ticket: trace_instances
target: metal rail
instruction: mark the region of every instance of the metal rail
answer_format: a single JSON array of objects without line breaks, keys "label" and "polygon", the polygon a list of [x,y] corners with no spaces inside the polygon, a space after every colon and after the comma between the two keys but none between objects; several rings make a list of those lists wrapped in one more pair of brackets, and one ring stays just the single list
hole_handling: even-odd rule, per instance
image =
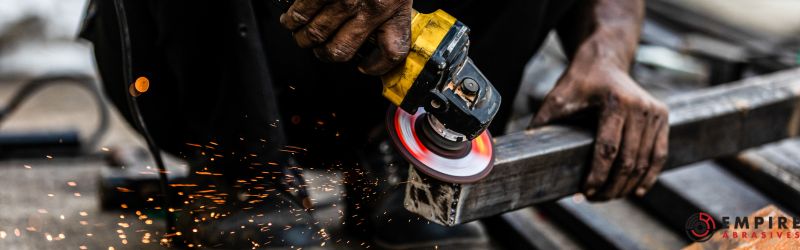
[{"label": "metal rail", "polygon": [[[411,168],[404,203],[407,209],[439,224],[454,225],[495,215],[577,193],[586,173],[592,152],[593,136],[592,132],[576,128],[557,126],[547,126],[531,130],[501,136],[496,139],[496,156],[495,167],[488,177],[476,183],[463,185],[441,182],[421,175]],[[671,97],[664,100],[670,108],[670,140],[669,155],[666,168],[676,167],[703,160],[730,155],[746,149],[797,135],[800,122],[800,69],[792,69]]]}]

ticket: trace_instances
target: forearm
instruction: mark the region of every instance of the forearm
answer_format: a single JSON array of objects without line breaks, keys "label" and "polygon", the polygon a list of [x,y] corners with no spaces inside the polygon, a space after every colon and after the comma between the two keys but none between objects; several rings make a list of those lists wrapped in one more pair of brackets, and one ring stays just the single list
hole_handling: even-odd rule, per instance
[{"label": "forearm", "polygon": [[626,71],[629,69],[633,57],[637,48],[644,12],[644,0],[592,0],[580,3],[571,12],[568,19],[561,22],[558,27],[558,32],[565,50],[573,63],[572,68],[580,68],[599,63],[614,66]]}]

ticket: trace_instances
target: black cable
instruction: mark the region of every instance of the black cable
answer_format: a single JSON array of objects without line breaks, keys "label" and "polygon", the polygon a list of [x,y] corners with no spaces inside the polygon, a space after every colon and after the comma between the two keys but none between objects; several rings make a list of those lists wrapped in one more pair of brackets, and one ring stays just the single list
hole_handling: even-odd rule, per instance
[{"label": "black cable", "polygon": [[96,149],[99,144],[101,138],[109,128],[109,112],[101,93],[92,77],[88,75],[80,73],[65,73],[63,74],[54,74],[38,77],[26,83],[13,95],[7,105],[0,110],[0,124],[26,100],[38,91],[49,85],[58,84],[73,84],[77,86],[82,87],[90,91],[97,105],[99,114],[99,123],[93,134],[88,137],[87,142],[82,149],[83,152],[89,152]]},{"label": "black cable", "polygon": [[[145,123],[139,109],[137,99],[132,95],[126,92],[126,98],[134,124],[145,139],[149,152],[154,160],[159,171],[159,183],[163,197],[163,210],[165,210],[166,232],[168,238],[175,232],[175,226],[174,215],[171,210],[172,197],[169,191],[167,173],[160,150],[148,131]],[[123,79],[124,89],[128,90],[128,84],[133,84],[131,49],[130,33],[129,32],[126,12],[122,0],[114,0],[114,4],[120,33],[121,49],[123,61]]]}]

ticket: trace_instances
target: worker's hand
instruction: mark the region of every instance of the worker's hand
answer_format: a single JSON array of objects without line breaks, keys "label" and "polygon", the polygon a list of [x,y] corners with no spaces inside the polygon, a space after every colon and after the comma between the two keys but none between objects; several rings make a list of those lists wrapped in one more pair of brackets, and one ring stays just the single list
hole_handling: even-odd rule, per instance
[{"label": "worker's hand", "polygon": [[315,55],[322,60],[334,62],[345,62],[351,60],[358,50],[371,34],[375,34],[376,49],[365,56],[358,67],[362,73],[373,75],[382,75],[404,60],[409,51],[411,7],[412,0],[296,0],[287,11],[280,18],[280,22],[287,28],[293,31],[296,42],[301,48],[313,48]]},{"label": "worker's hand", "polygon": [[606,200],[625,196],[633,191],[641,197],[655,182],[665,162],[668,148],[668,110],[665,105],[651,96],[630,77],[626,71],[614,66],[605,66],[601,63],[583,63],[583,67],[573,64],[545,99],[540,110],[532,122],[533,127],[564,117],[591,106],[599,107],[601,111],[591,169],[583,191],[590,200]]}]

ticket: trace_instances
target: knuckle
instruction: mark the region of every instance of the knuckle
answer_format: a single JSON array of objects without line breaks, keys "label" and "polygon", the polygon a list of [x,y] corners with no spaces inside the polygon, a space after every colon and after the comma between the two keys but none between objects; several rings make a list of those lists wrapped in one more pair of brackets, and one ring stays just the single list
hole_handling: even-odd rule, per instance
[{"label": "knuckle", "polygon": [[327,39],[326,38],[322,31],[320,27],[315,25],[311,25],[305,30],[305,34],[309,42],[313,44],[319,44],[325,41]]},{"label": "knuckle", "polygon": [[659,112],[655,112],[650,118],[654,126],[655,125],[659,124],[665,121],[664,120],[665,115]]},{"label": "knuckle", "polygon": [[619,174],[625,176],[627,176],[632,174],[634,170],[634,161],[626,158],[622,160],[621,165],[619,170]]},{"label": "knuckle", "polygon": [[387,53],[387,58],[386,58],[391,64],[395,64],[400,62],[401,61],[406,57],[407,53],[408,52],[396,51],[398,50],[393,50],[388,52]]},{"label": "knuckle", "polygon": [[612,109],[616,109],[619,108],[621,102],[621,98],[617,93],[613,91],[609,91],[605,96],[605,104],[606,108]]},{"label": "knuckle", "polygon": [[662,117],[662,119],[670,117],[669,116],[669,109],[663,104],[659,104],[657,110],[658,110],[658,114]]},{"label": "knuckle", "polygon": [[369,4],[365,4],[364,9],[372,16],[385,16],[390,14],[393,10],[397,10],[400,7],[410,2],[407,0],[395,0],[393,1],[370,1]]},{"label": "knuckle", "polygon": [[372,1],[372,9],[379,12],[382,11],[384,11],[392,7],[393,6],[397,5],[398,1]]},{"label": "knuckle", "polygon": [[609,160],[615,157],[617,153],[618,149],[616,145],[608,141],[602,140],[598,141],[596,145],[596,149],[601,157],[604,159]]},{"label": "knuckle", "polygon": [[659,166],[663,165],[667,160],[668,155],[666,152],[660,151],[659,152],[655,152],[653,158],[654,163]]},{"label": "knuckle", "polygon": [[552,104],[558,107],[561,107],[566,105],[566,98],[560,94],[558,93],[557,93],[552,96],[551,101]]},{"label": "knuckle", "polygon": [[648,104],[642,98],[638,97],[630,97],[630,96],[626,98],[623,98],[623,102],[628,108],[637,112],[643,112],[643,111],[648,109]]},{"label": "knuckle", "polygon": [[647,167],[647,163],[642,162],[637,165],[638,166],[634,168],[632,172],[633,176],[642,176],[646,171]]},{"label": "knuckle", "polygon": [[649,102],[645,102],[641,105],[641,109],[640,110],[643,117],[648,118],[649,118],[658,114],[658,109],[657,111],[656,106]]},{"label": "knuckle", "polygon": [[656,102],[654,106],[655,106],[658,111],[664,113],[668,113],[668,108],[664,103],[660,102]]},{"label": "knuckle", "polygon": [[293,22],[303,24],[307,22],[310,18],[304,14],[301,13],[297,11],[293,11],[290,13],[290,17]]},{"label": "knuckle", "polygon": [[344,1],[339,1],[338,4],[339,8],[340,8],[349,13],[354,13],[358,11],[361,7],[362,6],[362,2],[358,0],[342,0]]},{"label": "knuckle", "polygon": [[325,53],[331,61],[336,62],[345,62],[350,60],[352,56],[354,49],[352,49],[352,46],[345,44],[333,44],[325,47]]},{"label": "knuckle", "polygon": [[392,46],[384,46],[384,53],[386,60],[392,64],[396,64],[405,59],[409,52],[409,47],[407,44],[399,43]]},{"label": "knuckle", "polygon": [[659,114],[663,114],[668,112],[667,107],[663,104],[657,101],[653,102],[652,101],[649,105],[653,113]]}]

